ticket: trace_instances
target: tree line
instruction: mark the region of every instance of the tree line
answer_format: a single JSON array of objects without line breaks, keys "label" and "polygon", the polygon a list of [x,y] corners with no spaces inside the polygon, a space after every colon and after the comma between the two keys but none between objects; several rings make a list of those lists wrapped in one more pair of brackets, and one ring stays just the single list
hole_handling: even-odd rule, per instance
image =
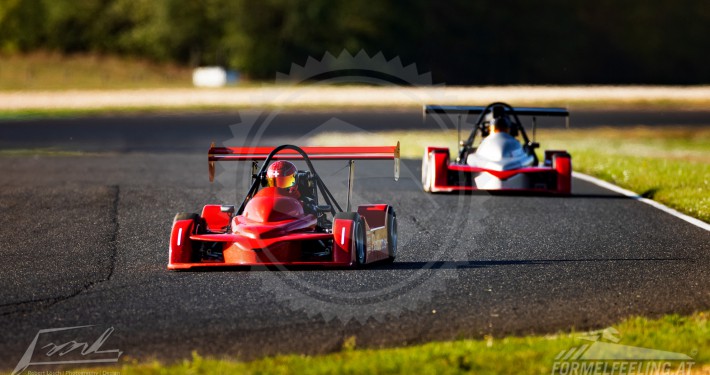
[{"label": "tree line", "polygon": [[431,71],[435,82],[460,84],[710,84],[710,3],[706,0],[605,0],[585,1],[555,0],[454,0],[442,1],[420,0],[102,0],[0,0],[0,54],[48,50],[66,53],[95,53],[128,55],[192,66],[217,64],[236,69],[252,79],[272,80],[277,72],[288,72],[292,63],[303,65],[308,57],[321,58],[326,51],[337,56],[344,49],[354,54],[363,49],[371,55],[381,51],[388,58],[400,57],[404,63],[416,63],[421,71]]}]

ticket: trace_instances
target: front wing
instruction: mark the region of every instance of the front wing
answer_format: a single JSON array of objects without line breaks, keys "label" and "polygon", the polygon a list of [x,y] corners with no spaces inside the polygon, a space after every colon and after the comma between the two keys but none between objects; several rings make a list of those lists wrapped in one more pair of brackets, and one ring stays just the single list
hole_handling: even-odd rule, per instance
[{"label": "front wing", "polygon": [[511,170],[499,171],[456,163],[451,163],[448,148],[427,147],[425,153],[422,165],[422,183],[425,191],[436,193],[464,191],[494,191],[518,193],[570,195],[571,191],[571,157],[565,151],[546,151],[546,157],[547,165],[539,167],[528,167]]}]

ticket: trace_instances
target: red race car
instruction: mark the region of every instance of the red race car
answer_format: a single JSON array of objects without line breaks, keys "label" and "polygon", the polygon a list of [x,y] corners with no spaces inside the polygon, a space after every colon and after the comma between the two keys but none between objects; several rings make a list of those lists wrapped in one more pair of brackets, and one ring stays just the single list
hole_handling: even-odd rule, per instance
[{"label": "red race car", "polygon": [[[473,130],[465,141],[459,141],[460,147],[456,161],[450,161],[449,149],[440,147],[426,147],[422,163],[422,182],[424,191],[435,193],[440,192],[473,191],[477,190],[568,195],[571,191],[571,157],[565,150],[545,150],[543,162],[540,166],[535,150],[540,145],[534,141],[536,117],[549,116],[569,117],[569,112],[562,108],[514,108],[506,103],[496,102],[485,107],[475,106],[450,106],[428,105],[424,107],[424,114],[459,114],[459,132],[461,115],[479,115]],[[533,140],[529,139],[518,116],[532,116]],[[476,133],[480,133],[482,141],[474,148]],[[516,139],[518,137],[522,138],[522,143]]]},{"label": "red race car", "polygon": [[[393,159],[395,163],[395,181],[399,173],[399,145],[392,147],[299,147],[288,144],[277,147],[211,147],[208,154],[210,177],[213,181],[215,161],[251,161],[253,180],[244,200],[238,208],[230,205],[205,205],[201,214],[179,213],[174,218],[170,239],[168,270],[189,269],[193,267],[279,265],[359,266],[377,261],[394,261],[397,249],[397,221],[394,208],[386,204],[370,204],[358,206],[356,211],[351,211],[350,203],[354,176],[354,160],[372,160]],[[346,210],[342,209],[316,172],[310,160],[348,160],[350,169]],[[298,170],[289,160],[303,160],[309,170]],[[265,161],[259,170],[258,161]]]}]

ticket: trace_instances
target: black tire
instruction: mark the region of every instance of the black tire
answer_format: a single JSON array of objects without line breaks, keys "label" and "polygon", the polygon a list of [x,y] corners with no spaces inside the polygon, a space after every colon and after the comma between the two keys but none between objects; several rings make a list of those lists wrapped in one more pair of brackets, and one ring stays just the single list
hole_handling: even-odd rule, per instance
[{"label": "black tire", "polygon": [[397,255],[397,242],[398,238],[397,225],[396,213],[392,207],[389,207],[387,214],[387,223],[386,221],[387,228],[388,250],[388,262],[393,262]]},{"label": "black tire", "polygon": [[364,220],[360,216],[360,215],[354,212],[342,212],[335,215],[334,220],[336,219],[349,220],[354,222],[353,227],[353,233],[351,237],[353,241],[352,247],[355,249],[355,259],[357,267],[361,267],[366,264],[367,258],[366,245],[365,224]]},{"label": "black tire", "polygon": [[425,153],[422,158],[422,170],[421,175],[423,190],[430,193],[432,184],[431,181],[432,178],[431,173],[432,157],[427,153]]},{"label": "black tire", "polygon": [[181,220],[193,220],[193,231],[195,234],[202,233],[203,225],[201,225],[203,221],[199,214],[194,213],[178,213],[174,218],[173,222]]},{"label": "black tire", "polygon": [[192,220],[196,221],[200,218],[198,214],[194,213],[177,213],[175,216],[173,221],[188,220]]}]

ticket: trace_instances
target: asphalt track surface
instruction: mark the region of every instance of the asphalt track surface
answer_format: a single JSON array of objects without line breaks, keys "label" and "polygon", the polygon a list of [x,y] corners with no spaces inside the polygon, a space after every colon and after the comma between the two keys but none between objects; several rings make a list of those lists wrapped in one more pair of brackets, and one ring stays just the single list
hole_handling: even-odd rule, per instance
[{"label": "asphalt track surface", "polygon": [[[182,115],[19,121],[0,122],[1,148],[48,148],[89,151],[79,156],[0,156],[0,246],[3,262],[0,274],[0,369],[12,370],[40,329],[95,325],[62,334],[40,336],[39,342],[93,341],[105,328],[115,329],[101,349],[119,349],[130,358],[172,360],[189,357],[193,349],[202,354],[247,359],[279,353],[325,353],[339,350],[346,339],[355,335],[358,347],[398,346],[440,340],[602,328],[634,313],[653,317],[667,313],[686,313],[710,307],[710,233],[644,204],[575,179],[572,197],[465,195],[428,195],[421,192],[419,160],[404,161],[401,181],[393,182],[391,162],[358,162],[355,203],[391,203],[397,210],[400,236],[398,261],[357,270],[329,269],[232,269],[216,272],[170,272],[166,270],[168,239],[173,216],[180,211],[198,212],[205,203],[236,203],[245,189],[235,162],[219,166],[216,184],[207,183],[206,147],[209,142],[276,144],[286,140],[297,143],[314,132],[336,128],[375,131],[379,129],[421,127],[420,114],[396,111],[389,113],[309,113]],[[345,174],[342,162],[325,162],[315,165],[333,192],[344,192]],[[625,125],[662,123],[657,116],[640,113]],[[578,115],[591,126],[611,124]],[[39,360],[44,354],[38,349],[33,358]],[[37,371],[56,367],[32,366]]]}]

